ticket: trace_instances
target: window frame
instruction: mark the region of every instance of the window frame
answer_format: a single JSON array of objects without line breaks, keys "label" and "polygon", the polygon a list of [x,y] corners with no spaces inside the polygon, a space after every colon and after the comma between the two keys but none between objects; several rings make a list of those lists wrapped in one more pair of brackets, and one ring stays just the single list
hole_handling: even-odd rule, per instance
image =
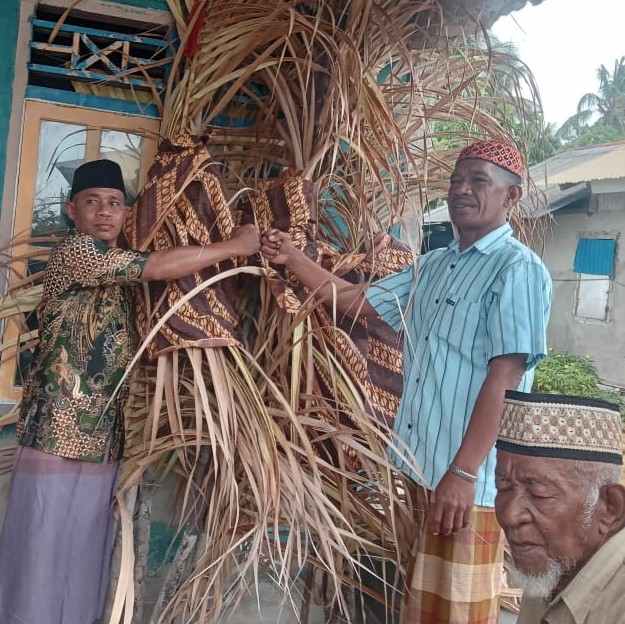
[{"label": "window frame", "polygon": [[[614,285],[614,279],[609,275],[598,275],[590,276],[590,274],[580,273],[576,273],[578,277],[577,281],[574,308],[574,315],[576,319],[584,322],[599,323],[605,324],[609,322],[611,309],[611,298]],[[597,281],[608,282],[607,292],[605,298],[605,314],[604,318],[599,318],[591,316],[587,316],[579,313],[579,309],[581,301],[581,292],[583,283],[591,281],[586,276],[594,277]]]},{"label": "window frame", "polygon": [[[157,153],[157,142],[161,119],[126,115],[118,113],[82,108],[55,103],[29,100],[25,101],[20,156],[18,166],[16,205],[12,230],[13,236],[30,232],[32,227],[34,199],[35,199],[38,161],[36,156],[39,152],[39,140],[42,121],[53,121],[86,126],[88,130],[85,159],[92,160],[100,157],[100,142],[102,131],[109,130],[125,131],[143,136],[139,186],[145,182],[147,172]],[[21,334],[25,333],[15,320],[9,319],[4,325],[2,337],[3,344],[11,346],[3,351],[0,360],[0,402],[17,402],[22,397],[22,387],[14,384],[17,364],[18,343]],[[13,255],[20,257],[32,252],[33,246],[24,244],[14,248]],[[14,262],[15,275],[25,274],[26,262]],[[9,288],[17,279],[9,279]]]},{"label": "window frame", "polygon": [[613,263],[613,273],[610,275],[594,275],[598,279],[607,279],[609,283],[606,304],[606,313],[604,319],[599,319],[578,314],[580,298],[580,293],[583,281],[582,276],[590,274],[579,273],[575,271],[573,265],[573,273],[576,277],[575,294],[573,302],[573,317],[577,322],[588,324],[606,325],[612,322],[613,318],[613,311],[614,285],[616,277],[616,269],[618,262],[619,244],[620,234],[613,231],[593,231],[591,232],[579,232],[578,234],[573,257],[573,262],[580,241],[586,239],[590,240],[601,239],[606,239],[613,240],[615,244]]}]

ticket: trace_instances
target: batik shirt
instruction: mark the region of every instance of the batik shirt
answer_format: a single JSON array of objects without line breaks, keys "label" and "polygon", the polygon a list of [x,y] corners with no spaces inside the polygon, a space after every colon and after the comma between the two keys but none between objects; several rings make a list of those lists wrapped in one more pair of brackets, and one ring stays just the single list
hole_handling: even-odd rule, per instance
[{"label": "batik shirt", "polygon": [[125,383],[115,392],[136,348],[137,339],[134,327],[131,286],[140,280],[148,255],[106,246],[104,242],[87,235],[74,233],[52,252],[45,277],[42,301],[38,310],[40,342],[34,357],[31,374],[25,388],[17,430],[19,444],[63,457],[92,462],[107,462],[119,460],[123,451],[123,407],[129,391]]},{"label": "batik shirt", "polygon": [[[551,279],[545,266],[532,251],[513,238],[511,227],[507,224],[491,232],[464,251],[460,251],[457,240],[446,249],[437,249],[421,257],[418,265],[381,280],[369,289],[368,299],[381,317],[396,330],[403,332],[404,372],[404,391],[394,426],[396,433],[413,455],[420,471],[417,475],[398,457],[393,456],[399,467],[431,489],[435,488],[448,469],[462,443],[480,390],[488,374],[490,361],[501,355],[524,354],[526,370],[518,389],[528,392],[532,386],[534,367],[547,352],[546,333],[551,301]],[[494,474],[496,452],[494,447],[478,470],[475,505],[493,507],[496,492]]]}]

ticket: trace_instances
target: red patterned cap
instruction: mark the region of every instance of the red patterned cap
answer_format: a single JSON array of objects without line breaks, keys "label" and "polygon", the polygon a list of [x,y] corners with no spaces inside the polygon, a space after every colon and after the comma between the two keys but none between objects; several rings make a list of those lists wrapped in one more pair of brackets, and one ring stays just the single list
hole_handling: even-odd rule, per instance
[{"label": "red patterned cap", "polygon": [[458,157],[457,162],[468,159],[478,159],[490,162],[504,169],[523,178],[525,171],[525,167],[522,155],[518,149],[512,144],[505,141],[492,139],[476,141],[463,149]]}]

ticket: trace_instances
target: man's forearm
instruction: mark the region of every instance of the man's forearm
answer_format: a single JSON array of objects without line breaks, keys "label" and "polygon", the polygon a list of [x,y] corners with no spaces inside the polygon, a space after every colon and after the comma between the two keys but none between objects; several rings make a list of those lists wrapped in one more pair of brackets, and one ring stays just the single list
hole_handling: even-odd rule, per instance
[{"label": "man's forearm", "polygon": [[184,246],[161,251],[156,251],[150,254],[143,272],[142,279],[146,281],[157,280],[174,280],[200,271],[208,267],[238,255],[236,247],[229,241],[221,241],[206,247],[196,246]]},{"label": "man's forearm", "polygon": [[375,313],[373,309],[366,300],[365,295],[367,284],[353,284],[331,273],[309,258],[303,252],[297,251],[290,256],[286,266],[307,289],[314,293],[317,298],[330,305],[336,302],[336,307],[340,312],[353,315],[360,314],[371,315]]},{"label": "man's forearm", "polygon": [[517,389],[525,369],[525,356],[519,355],[498,357],[491,362],[488,375],[482,386],[471,416],[470,422],[459,450],[453,462],[459,467],[472,474],[476,474],[480,466],[496,442],[501,417],[503,410],[506,390]]}]

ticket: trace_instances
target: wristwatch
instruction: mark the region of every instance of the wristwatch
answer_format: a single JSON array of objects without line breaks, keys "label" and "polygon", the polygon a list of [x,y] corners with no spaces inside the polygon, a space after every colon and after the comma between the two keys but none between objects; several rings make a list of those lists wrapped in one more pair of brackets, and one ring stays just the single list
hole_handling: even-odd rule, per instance
[{"label": "wristwatch", "polygon": [[474,475],[464,470],[455,464],[451,464],[449,468],[449,472],[468,482],[475,483],[478,479],[477,475]]}]

